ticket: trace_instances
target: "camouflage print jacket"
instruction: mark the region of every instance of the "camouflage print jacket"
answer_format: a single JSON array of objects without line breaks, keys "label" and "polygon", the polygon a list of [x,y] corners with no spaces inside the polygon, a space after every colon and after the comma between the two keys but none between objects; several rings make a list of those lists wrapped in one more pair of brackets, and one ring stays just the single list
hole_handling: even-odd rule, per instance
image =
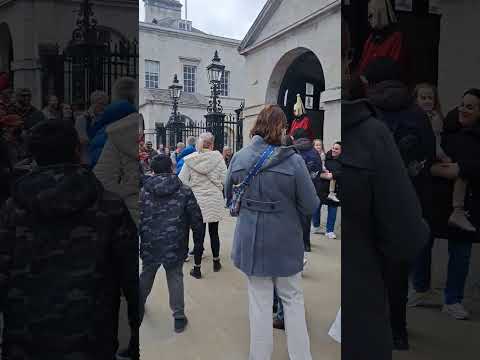
[{"label": "camouflage print jacket", "polygon": [[140,196],[140,234],[141,238],[140,255],[144,264],[160,264],[167,268],[183,262],[188,252],[188,244],[189,228],[193,229],[195,258],[200,260],[203,252],[203,221],[201,211],[190,188],[182,184],[176,175],[168,174],[166,175],[156,175],[146,180]]},{"label": "camouflage print jacket", "polygon": [[131,325],[138,326],[138,271],[138,243],[137,230],[123,201],[114,195],[105,191],[91,172],[77,165],[59,165],[37,169],[18,180],[2,214],[0,225],[0,312],[4,313],[3,358],[13,360],[46,360],[59,359],[100,360],[113,359],[118,346],[118,316],[121,290],[125,295],[129,305]]}]

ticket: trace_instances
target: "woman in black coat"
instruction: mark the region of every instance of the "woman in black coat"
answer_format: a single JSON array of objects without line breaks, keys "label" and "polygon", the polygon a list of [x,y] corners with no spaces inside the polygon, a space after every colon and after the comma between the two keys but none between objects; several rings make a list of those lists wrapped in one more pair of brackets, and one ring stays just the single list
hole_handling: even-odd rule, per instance
[{"label": "woman in black coat", "polygon": [[[326,153],[325,166],[327,172],[319,174],[316,180],[316,189],[322,205],[328,205],[328,211],[326,229],[326,237],[333,239],[337,238],[334,231],[338,207],[339,207],[341,202],[337,201],[340,197],[340,184],[342,167],[339,158],[342,152],[342,146],[341,142],[336,142],[330,151]],[[333,190],[331,187],[332,180],[335,181]]]},{"label": "woman in black coat", "polygon": [[[471,89],[464,93],[461,106],[449,112],[445,120],[442,138],[442,147],[447,155],[452,159],[452,164],[442,164],[450,175],[450,179],[438,177],[432,178],[432,185],[435,196],[433,200],[431,226],[434,237],[449,239],[449,261],[447,279],[444,297],[445,302],[443,310],[456,319],[468,319],[469,313],[462,304],[465,285],[471,258],[472,244],[480,241],[479,231],[480,225],[480,89]],[[409,301],[412,307],[428,303],[431,277],[431,252],[433,244],[433,238],[417,261],[413,282],[416,292],[412,294]],[[459,177],[467,182],[467,190],[464,200],[464,208],[469,217],[470,222],[476,227],[477,232],[470,232],[448,225],[448,221],[453,209],[452,198],[454,182]]]}]

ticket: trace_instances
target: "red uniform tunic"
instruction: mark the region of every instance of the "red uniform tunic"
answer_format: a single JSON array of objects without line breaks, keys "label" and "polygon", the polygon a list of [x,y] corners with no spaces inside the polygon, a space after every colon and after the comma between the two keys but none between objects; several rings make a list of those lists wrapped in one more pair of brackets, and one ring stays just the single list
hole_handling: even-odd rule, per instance
[{"label": "red uniform tunic", "polygon": [[291,125],[290,131],[289,132],[289,136],[293,136],[293,135],[297,129],[304,128],[307,133],[310,139],[310,140],[314,140],[314,135],[312,129],[311,121],[305,114],[301,119],[297,120],[298,119],[294,119]]},{"label": "red uniform tunic", "polygon": [[406,58],[405,53],[404,38],[402,32],[395,31],[389,35],[382,41],[378,42],[374,41],[374,34],[371,34],[367,40],[364,46],[361,60],[358,67],[358,73],[361,75],[369,63],[376,58],[381,57],[389,57],[396,61],[404,68]]}]

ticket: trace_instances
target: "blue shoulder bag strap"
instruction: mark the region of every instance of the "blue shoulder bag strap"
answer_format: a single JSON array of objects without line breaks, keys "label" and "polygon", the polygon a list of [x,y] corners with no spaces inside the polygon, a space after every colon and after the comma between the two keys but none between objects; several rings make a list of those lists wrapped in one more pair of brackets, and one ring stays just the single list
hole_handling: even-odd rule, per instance
[{"label": "blue shoulder bag strap", "polygon": [[257,162],[250,170],[248,174],[242,184],[245,188],[249,186],[252,179],[259,173],[261,168],[265,162],[272,154],[275,148],[273,145],[269,145],[263,153]]}]

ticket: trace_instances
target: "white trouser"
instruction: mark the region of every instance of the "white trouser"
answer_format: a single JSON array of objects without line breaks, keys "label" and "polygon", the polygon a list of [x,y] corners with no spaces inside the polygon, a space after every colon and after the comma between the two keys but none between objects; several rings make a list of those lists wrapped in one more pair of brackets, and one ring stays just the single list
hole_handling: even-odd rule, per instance
[{"label": "white trouser", "polygon": [[310,343],[306,323],[303,290],[301,287],[301,272],[293,276],[289,277],[270,278],[268,277],[248,277],[250,332],[250,353],[249,360],[271,360],[273,349],[273,334],[272,319],[273,297],[274,286],[276,287],[278,295],[283,302],[285,327],[286,331],[289,356],[291,360],[312,360],[310,349]]}]

